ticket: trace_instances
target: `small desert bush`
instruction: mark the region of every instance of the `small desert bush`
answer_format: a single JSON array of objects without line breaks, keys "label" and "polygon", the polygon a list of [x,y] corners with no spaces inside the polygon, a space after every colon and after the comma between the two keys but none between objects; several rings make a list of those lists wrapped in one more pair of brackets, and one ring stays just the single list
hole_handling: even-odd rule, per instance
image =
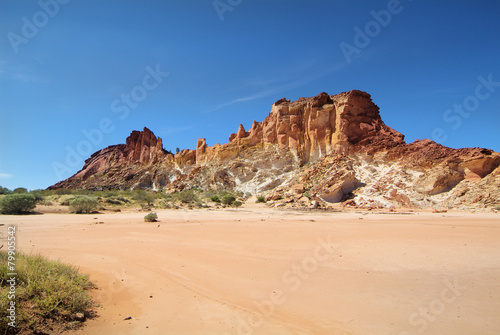
[{"label": "small desert bush", "polygon": [[242,206],[242,202],[237,200],[233,202],[232,205],[236,207],[238,207]]},{"label": "small desert bush", "polygon": [[90,213],[94,211],[98,208],[99,204],[98,200],[94,197],[83,196],[79,196],[79,197],[74,198],[69,201],[70,211],[78,214],[85,213]]},{"label": "small desert bush", "polygon": [[257,199],[256,202],[259,203],[265,203],[265,197],[261,195],[260,195],[256,197],[258,198]]},{"label": "small desert bush", "polygon": [[28,193],[35,194],[40,194],[42,196],[47,197],[45,196],[50,196],[54,195],[54,191],[53,190],[41,189],[34,189],[36,190],[32,190]]},{"label": "small desert bush", "polygon": [[116,190],[106,190],[101,192],[102,197],[106,198],[117,197],[119,194],[120,193]]},{"label": "small desert bush", "polygon": [[156,194],[145,190],[140,189],[136,191],[133,197],[136,200],[140,202],[147,203],[148,206],[154,205],[153,204],[156,198]]},{"label": "small desert bush", "polygon": [[[79,273],[77,269],[71,266],[55,261],[48,260],[39,255],[27,255],[20,253],[15,254],[15,281],[16,285],[15,300],[9,299],[11,283],[6,280],[12,279],[12,272],[9,268],[9,256],[7,252],[0,252],[0,334],[37,333],[44,334],[48,332],[52,333],[52,329],[47,329],[48,325],[55,326],[61,330],[68,329],[70,325],[75,326],[76,313],[82,313],[88,316],[93,304],[87,292],[93,287],[87,276]],[[6,317],[10,314],[7,310],[10,305],[10,301],[15,301],[16,313],[16,329],[7,324],[11,321]]]},{"label": "small desert bush", "polygon": [[12,193],[17,194],[24,194],[28,193],[28,190],[26,188],[22,187],[19,187],[15,189],[12,192]]},{"label": "small desert bush", "polygon": [[211,197],[210,195],[210,200],[217,203],[220,203],[221,201],[218,195],[212,195]]},{"label": "small desert bush", "polygon": [[166,201],[173,201],[174,199],[173,195],[168,193],[160,193],[160,198]]},{"label": "small desert bush", "polygon": [[41,192],[37,191],[33,191],[29,193],[33,195],[34,197],[35,195],[36,203],[41,203],[43,202],[45,198]]},{"label": "small desert bush", "polygon": [[115,199],[123,202],[124,203],[129,203],[130,201],[129,199],[121,196],[116,197]]},{"label": "small desert bush", "polygon": [[61,195],[74,194],[75,192],[73,190],[69,189],[60,188],[55,190],[54,189],[54,194],[57,195]]},{"label": "small desert bush", "polygon": [[35,196],[31,194],[10,194],[3,196],[0,200],[0,212],[4,214],[20,214],[27,213],[33,210],[36,206],[36,201],[37,201]]},{"label": "small desert bush", "polygon": [[106,202],[110,204],[121,205],[122,203],[121,201],[113,198],[110,198],[106,199]]},{"label": "small desert bush", "polygon": [[9,189],[5,187],[0,186],[0,195],[3,194],[9,194],[13,192]]},{"label": "small desert bush", "polygon": [[76,198],[72,197],[71,198],[63,199],[60,204],[62,206],[68,206],[70,205],[70,201]]},{"label": "small desert bush", "polygon": [[161,209],[168,209],[172,208],[172,204],[170,202],[162,200],[161,199],[158,203],[157,207]]},{"label": "small desert bush", "polygon": [[145,222],[156,222],[158,218],[157,214],[155,212],[151,212],[145,216],[144,219]]},{"label": "small desert bush", "polygon": [[230,194],[226,194],[222,197],[221,201],[223,204],[228,205],[232,205],[233,203],[236,199],[234,195]]},{"label": "small desert bush", "polygon": [[113,204],[120,205],[124,203],[129,203],[130,201],[130,200],[124,197],[120,196],[113,196],[106,198],[106,200],[105,201],[110,204]]},{"label": "small desert bush", "polygon": [[179,201],[183,203],[192,203],[197,201],[198,200],[198,196],[194,190],[187,190],[187,189],[180,192],[176,193],[175,193],[174,197]]}]

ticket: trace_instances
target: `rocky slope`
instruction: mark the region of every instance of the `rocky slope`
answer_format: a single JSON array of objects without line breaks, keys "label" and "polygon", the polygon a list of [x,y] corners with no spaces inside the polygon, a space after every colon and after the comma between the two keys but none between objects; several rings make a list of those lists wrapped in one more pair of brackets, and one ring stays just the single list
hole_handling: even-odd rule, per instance
[{"label": "rocky slope", "polygon": [[373,103],[369,94],[357,90],[334,95],[323,93],[311,98],[302,98],[293,102],[283,99],[273,104],[270,114],[261,122],[254,122],[247,132],[241,124],[236,133],[229,135],[229,143],[208,147],[205,139],[198,139],[195,150],[184,150],[175,155],[163,149],[161,140],[148,129],[132,132],[124,144],[107,147],[93,154],[77,174],[49,188],[123,189],[128,188],[145,188],[173,192],[187,188],[233,189],[252,194],[266,194],[269,201],[277,205],[301,206],[320,203],[373,208],[401,207],[412,208],[440,207],[445,208],[500,208],[500,154],[487,149],[474,148],[462,149],[451,149],[428,140],[405,144],[403,135],[384,124],[380,116],[378,107]]}]

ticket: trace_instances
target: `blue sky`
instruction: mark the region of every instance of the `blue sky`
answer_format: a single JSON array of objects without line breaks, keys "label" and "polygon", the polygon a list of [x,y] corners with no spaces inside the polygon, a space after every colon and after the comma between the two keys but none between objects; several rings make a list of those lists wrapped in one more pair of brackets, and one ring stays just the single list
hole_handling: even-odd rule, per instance
[{"label": "blue sky", "polygon": [[3,0],[0,4],[0,185],[7,187],[45,188],[79,170],[90,154],[109,145],[123,143],[131,131],[147,127],[163,139],[164,147],[169,150],[195,148],[198,136],[206,138],[209,145],[227,142],[229,134],[236,131],[241,122],[248,130],[253,120],[261,121],[268,115],[272,103],[284,97],[293,100],[326,92],[333,94],[356,89],[370,93],[386,124],[406,135],[407,142],[428,137],[450,147],[485,147],[500,151],[499,130],[500,126],[500,2],[452,0],[315,1],[273,0],[140,0],[43,0],[39,1]]}]

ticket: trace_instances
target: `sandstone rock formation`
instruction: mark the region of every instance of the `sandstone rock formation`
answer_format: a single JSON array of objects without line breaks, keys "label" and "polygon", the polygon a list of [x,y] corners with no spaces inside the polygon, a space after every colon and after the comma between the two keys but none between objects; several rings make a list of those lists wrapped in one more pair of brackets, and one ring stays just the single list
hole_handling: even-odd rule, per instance
[{"label": "sandstone rock formation", "polygon": [[[459,149],[447,148],[428,140],[423,140],[408,144],[401,144],[385,150],[380,150],[373,154],[370,147],[360,148],[354,153],[347,155],[330,155],[312,165],[297,174],[296,179],[305,185],[310,193],[327,202],[337,202],[340,197],[344,200],[353,199],[347,203],[353,206],[369,208],[406,207],[411,208],[444,207],[468,209],[472,208],[495,207],[500,205],[500,197],[493,198],[500,193],[498,189],[500,185],[495,178],[500,174],[500,154],[489,150],[477,148]],[[480,192],[490,195],[478,199]],[[490,180],[490,185],[484,182]],[[456,198],[462,198],[457,203]]]},{"label": "sandstone rock formation", "polygon": [[385,144],[391,146],[404,143],[404,136],[384,124],[380,118],[379,109],[372,101],[369,94],[359,91],[351,91],[332,96],[324,92],[313,98],[302,98],[294,102],[282,99],[273,104],[270,114],[262,123],[254,122],[247,133],[241,124],[237,133],[229,135],[229,144],[253,146],[259,144],[265,144],[277,145],[282,149],[289,150],[297,154],[303,164],[325,156],[333,152],[339,153],[346,152],[354,145],[368,143],[375,145]]},{"label": "sandstone rock formation", "polygon": [[230,134],[228,143],[207,146],[205,139],[198,139],[195,150],[183,150],[175,155],[163,149],[162,140],[145,127],[143,131],[133,131],[124,144],[110,146],[93,154],[77,174],[49,188],[127,189],[144,188],[173,192],[188,188],[230,188],[254,194],[267,192],[271,200],[293,205],[303,203],[307,199],[314,201],[314,207],[324,204],[339,203],[351,206],[373,208],[402,207],[417,208],[433,207],[484,208],[500,208],[500,154],[487,149],[476,148],[458,149],[447,148],[429,140],[416,141],[410,144],[404,143],[404,136],[383,123],[377,106],[373,103],[369,94],[359,91],[352,91],[333,95],[323,93],[311,98],[302,98],[293,102],[282,99],[273,104],[269,115],[261,122],[254,122],[248,131],[240,124],[236,133]]}]

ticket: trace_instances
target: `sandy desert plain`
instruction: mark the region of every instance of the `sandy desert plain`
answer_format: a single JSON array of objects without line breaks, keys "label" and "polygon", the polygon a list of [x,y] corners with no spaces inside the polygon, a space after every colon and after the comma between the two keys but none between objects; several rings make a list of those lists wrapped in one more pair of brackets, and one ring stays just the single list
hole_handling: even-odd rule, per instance
[{"label": "sandy desert plain", "polygon": [[134,210],[86,215],[49,213],[25,216],[2,216],[2,224],[17,226],[18,248],[26,253],[38,253],[79,267],[100,288],[92,291],[93,299],[100,304],[97,317],[86,321],[84,327],[69,333],[74,335],[107,334],[340,334],[400,335],[413,334],[500,334],[500,213],[363,212],[359,211],[339,212],[279,210],[248,203],[237,209],[158,210],[159,222],[147,223],[142,219],[146,213]]}]

